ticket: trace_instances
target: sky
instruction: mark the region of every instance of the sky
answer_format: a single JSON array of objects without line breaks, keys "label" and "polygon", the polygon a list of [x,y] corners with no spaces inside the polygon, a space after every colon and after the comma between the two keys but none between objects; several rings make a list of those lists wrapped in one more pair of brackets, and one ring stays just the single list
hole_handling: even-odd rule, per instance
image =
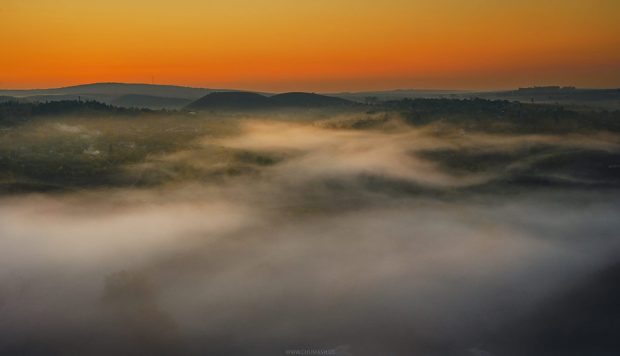
[{"label": "sky", "polygon": [[572,85],[582,87],[620,87],[620,0],[467,0],[196,0],[0,0],[0,88],[45,88],[97,82],[125,82],[171,84],[215,88],[230,88],[270,91],[304,90],[322,92],[350,90],[377,90],[401,88],[452,89],[498,89],[537,85]]}]

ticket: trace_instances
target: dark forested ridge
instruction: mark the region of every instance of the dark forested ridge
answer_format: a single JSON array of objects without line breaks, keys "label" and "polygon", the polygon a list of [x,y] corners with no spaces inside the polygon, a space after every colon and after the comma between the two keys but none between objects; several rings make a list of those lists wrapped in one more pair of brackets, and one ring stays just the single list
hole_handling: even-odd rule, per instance
[{"label": "dark forested ridge", "polygon": [[10,100],[12,101],[0,102],[0,125],[13,125],[25,122],[38,117],[69,116],[114,116],[118,115],[125,116],[134,116],[147,113],[154,113],[154,111],[147,109],[139,109],[118,107],[94,101],[81,101],[77,100],[61,101],[56,101],[43,103],[21,102]]},{"label": "dark forested ridge", "polygon": [[383,107],[388,110],[400,111],[408,122],[415,125],[423,125],[438,121],[460,125],[466,128],[488,131],[543,132],[572,132],[582,130],[597,130],[620,131],[620,111],[609,111],[605,110],[595,111],[577,111],[568,109],[561,105],[541,104],[527,104],[513,101],[501,100],[471,99],[405,99],[384,102]]},{"label": "dark forested ridge", "polygon": [[135,108],[162,109],[168,108],[179,109],[189,104],[192,100],[190,99],[182,98],[166,97],[135,94],[127,94],[115,99],[110,102],[113,105],[122,107]]},{"label": "dark forested ridge", "polygon": [[535,87],[521,88],[515,90],[480,93],[470,93],[465,95],[465,97],[475,97],[487,99],[502,100],[513,100],[530,103],[555,103],[565,105],[583,105],[595,108],[620,109],[620,89],[616,88],[612,89],[589,89],[570,87],[548,86],[546,87]]},{"label": "dark forested ridge", "polygon": [[[292,107],[302,108],[344,107],[357,112],[361,110],[393,112],[400,114],[407,123],[415,126],[444,123],[458,126],[465,129],[484,131],[526,133],[556,133],[600,130],[620,132],[620,111],[595,110],[585,111],[572,110],[561,105],[541,104],[531,104],[502,100],[472,99],[406,99],[389,101],[372,105],[358,104],[347,106],[348,102],[342,99],[306,93],[290,93],[267,97],[256,93],[228,92],[210,94],[186,107],[192,110],[198,108],[215,110],[219,109],[234,110],[272,109]],[[0,103],[0,126],[14,125],[36,118],[55,116],[133,116],[147,114],[169,114],[176,111],[144,109],[120,107],[93,101],[72,100],[37,103],[8,100]]]}]

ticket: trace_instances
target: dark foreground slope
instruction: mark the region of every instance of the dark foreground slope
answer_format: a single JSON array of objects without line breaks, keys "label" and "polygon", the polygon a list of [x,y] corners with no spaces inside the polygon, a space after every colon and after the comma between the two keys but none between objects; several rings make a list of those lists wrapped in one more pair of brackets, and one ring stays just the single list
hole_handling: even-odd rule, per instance
[{"label": "dark foreground slope", "polygon": [[505,329],[496,330],[497,335],[489,349],[500,355],[601,355],[616,355],[620,347],[620,340],[617,335],[620,324],[620,306],[617,302],[620,297],[620,263],[615,264],[589,276],[582,282],[565,292],[552,296],[528,315],[511,324]]}]

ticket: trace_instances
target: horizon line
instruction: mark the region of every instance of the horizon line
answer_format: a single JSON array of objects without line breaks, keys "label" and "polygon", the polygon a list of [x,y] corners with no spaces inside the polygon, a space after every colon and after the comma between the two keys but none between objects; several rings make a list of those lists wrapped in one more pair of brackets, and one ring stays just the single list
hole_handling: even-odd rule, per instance
[{"label": "horizon line", "polygon": [[[558,87],[562,88],[571,87],[578,89],[603,90],[608,89],[620,89],[620,85],[612,87],[581,87],[566,85],[533,85],[527,86],[479,89],[431,88],[415,88],[411,87],[407,88],[400,87],[385,89],[372,89],[350,90],[328,91],[306,91],[301,89],[282,91],[282,93],[287,92],[302,92],[325,93],[353,93],[376,92],[409,91],[443,91],[466,92],[484,92],[507,91],[515,90],[520,88],[551,87]],[[48,90],[73,88],[82,86],[110,84],[115,85],[132,85],[155,86],[166,86],[190,89],[215,91],[219,90],[247,92],[280,93],[280,91],[274,91],[256,90],[229,88],[223,88],[203,87],[177,84],[157,83],[133,82],[127,82],[104,81],[100,82],[91,82],[60,86],[25,88],[0,88],[0,91],[27,91]]]}]

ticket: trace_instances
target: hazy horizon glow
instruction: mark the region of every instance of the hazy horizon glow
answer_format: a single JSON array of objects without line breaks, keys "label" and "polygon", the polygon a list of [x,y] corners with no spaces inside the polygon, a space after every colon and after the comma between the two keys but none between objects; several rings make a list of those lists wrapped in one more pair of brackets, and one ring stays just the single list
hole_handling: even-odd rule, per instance
[{"label": "hazy horizon glow", "polygon": [[452,0],[427,1],[413,0],[359,1],[345,0],[284,1],[276,0],[231,0],[224,2],[189,0],[84,1],[70,0],[7,0],[0,9],[0,38],[2,45],[0,88],[43,88],[97,82],[134,82],[271,91],[302,90],[320,91],[369,90],[400,88],[492,89],[534,85],[573,85],[583,87],[620,87],[620,2],[614,0],[524,1]]}]

